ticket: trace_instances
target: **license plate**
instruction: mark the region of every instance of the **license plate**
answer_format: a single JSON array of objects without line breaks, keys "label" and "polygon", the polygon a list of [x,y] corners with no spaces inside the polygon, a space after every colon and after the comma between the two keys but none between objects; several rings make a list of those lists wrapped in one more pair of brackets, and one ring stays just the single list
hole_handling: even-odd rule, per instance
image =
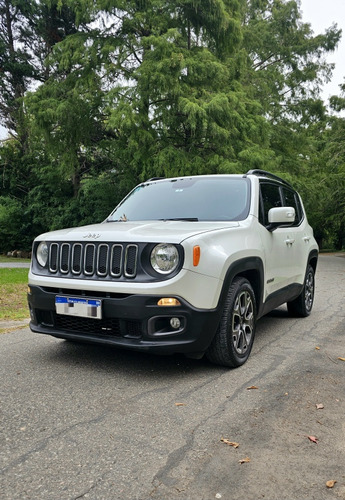
[{"label": "license plate", "polygon": [[101,300],[93,299],[88,299],[68,297],[56,296],[55,301],[56,313],[58,314],[67,315],[90,318],[98,319],[102,319],[102,313]]}]

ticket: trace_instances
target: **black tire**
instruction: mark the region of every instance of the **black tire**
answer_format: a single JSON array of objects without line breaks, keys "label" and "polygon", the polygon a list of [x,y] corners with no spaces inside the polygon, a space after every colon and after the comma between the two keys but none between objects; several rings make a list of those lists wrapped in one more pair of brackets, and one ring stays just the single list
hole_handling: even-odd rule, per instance
[{"label": "black tire", "polygon": [[315,284],[315,273],[313,267],[309,264],[308,264],[303,287],[301,294],[295,299],[293,301],[287,302],[287,307],[290,314],[294,316],[301,317],[306,317],[310,315],[313,305],[314,300]]},{"label": "black tire", "polygon": [[248,280],[242,277],[236,277],[230,286],[228,290],[219,326],[215,336],[211,344],[206,353],[208,360],[216,364],[228,367],[237,367],[243,365],[247,360],[250,354],[254,340],[256,323],[256,304],[254,292]]}]

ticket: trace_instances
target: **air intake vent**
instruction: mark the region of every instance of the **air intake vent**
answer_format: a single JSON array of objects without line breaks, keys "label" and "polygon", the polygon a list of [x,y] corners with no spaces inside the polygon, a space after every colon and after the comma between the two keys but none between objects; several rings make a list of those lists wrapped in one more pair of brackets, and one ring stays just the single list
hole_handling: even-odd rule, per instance
[{"label": "air intake vent", "polygon": [[75,274],[80,274],[82,269],[82,245],[79,243],[77,243],[73,245],[72,250],[72,273]]},{"label": "air intake vent", "polygon": [[102,244],[98,246],[97,259],[97,274],[100,276],[105,276],[107,275],[108,265],[108,258],[109,248],[107,244]]},{"label": "air intake vent", "polygon": [[85,248],[85,256],[84,273],[89,276],[93,275],[94,273],[95,259],[95,245],[93,244],[87,244]]},{"label": "air intake vent", "polygon": [[70,244],[64,243],[61,245],[60,258],[60,271],[65,274],[69,272],[69,268],[70,250]]},{"label": "air intake vent", "polygon": [[126,249],[125,266],[125,276],[133,278],[136,274],[136,269],[137,257],[138,247],[135,245],[128,245]]}]

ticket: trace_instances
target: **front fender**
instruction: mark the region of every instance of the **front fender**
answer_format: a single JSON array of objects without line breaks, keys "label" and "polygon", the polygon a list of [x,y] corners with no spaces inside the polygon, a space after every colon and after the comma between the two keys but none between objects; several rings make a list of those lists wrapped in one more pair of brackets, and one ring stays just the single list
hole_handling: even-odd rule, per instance
[{"label": "front fender", "polygon": [[243,276],[250,282],[255,294],[257,316],[260,317],[262,313],[264,282],[264,268],[263,261],[258,257],[247,257],[234,261],[229,267],[226,274],[219,300],[218,307],[222,308],[225,301],[228,289],[236,276]]}]

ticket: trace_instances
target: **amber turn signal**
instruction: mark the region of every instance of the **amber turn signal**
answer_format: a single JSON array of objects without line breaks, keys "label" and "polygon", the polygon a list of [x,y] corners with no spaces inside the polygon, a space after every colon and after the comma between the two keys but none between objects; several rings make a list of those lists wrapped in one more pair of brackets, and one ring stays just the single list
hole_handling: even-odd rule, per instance
[{"label": "amber turn signal", "polygon": [[200,246],[194,246],[193,249],[193,263],[194,267],[198,266],[200,259]]}]

